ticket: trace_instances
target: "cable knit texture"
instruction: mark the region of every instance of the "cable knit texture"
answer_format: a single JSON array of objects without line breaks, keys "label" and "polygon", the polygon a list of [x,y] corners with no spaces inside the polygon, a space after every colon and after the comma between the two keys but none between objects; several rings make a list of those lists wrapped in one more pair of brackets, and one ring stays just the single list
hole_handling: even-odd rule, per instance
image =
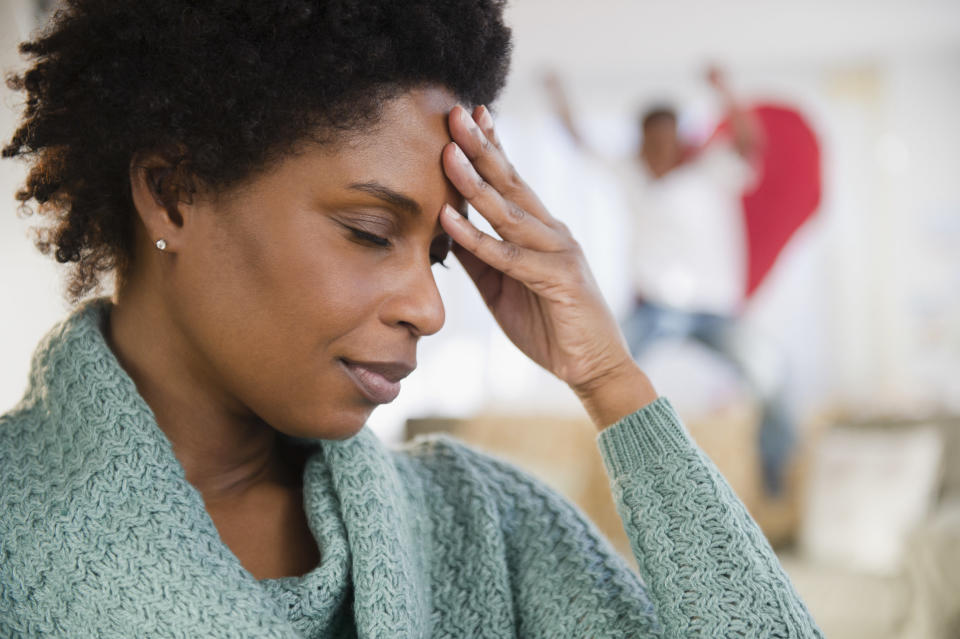
[{"label": "cable knit texture", "polygon": [[476,452],[444,436],[420,439],[399,450],[387,450],[367,428],[345,441],[302,441],[313,449],[304,471],[304,507],[323,559],[305,576],[256,581],[222,542],[198,492],[189,483],[155,417],[109,349],[102,334],[109,303],[100,300],[86,305],[48,335],[34,357],[29,389],[23,401],[0,422],[0,637],[360,637],[364,638],[503,637],[817,637],[821,635],[754,523],[711,463],[689,440],[668,402],[662,398],[604,431],[599,438],[616,501],[645,581],[633,573],[578,510],[550,490],[508,464]]}]

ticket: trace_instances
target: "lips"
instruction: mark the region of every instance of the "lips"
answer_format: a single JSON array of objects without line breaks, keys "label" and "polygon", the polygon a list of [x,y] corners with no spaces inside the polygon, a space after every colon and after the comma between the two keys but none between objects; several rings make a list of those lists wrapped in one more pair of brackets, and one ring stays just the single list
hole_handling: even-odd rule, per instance
[{"label": "lips", "polygon": [[398,395],[400,391],[400,381],[412,372],[416,366],[401,362],[366,362],[349,360],[341,357],[340,362],[348,375],[363,395],[374,404],[384,404],[392,402]]}]

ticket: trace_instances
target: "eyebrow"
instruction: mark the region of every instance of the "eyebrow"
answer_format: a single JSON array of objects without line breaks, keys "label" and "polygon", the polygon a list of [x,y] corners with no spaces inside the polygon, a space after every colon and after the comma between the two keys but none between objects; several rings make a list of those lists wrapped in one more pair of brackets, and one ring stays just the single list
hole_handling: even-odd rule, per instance
[{"label": "eyebrow", "polygon": [[382,184],[375,182],[352,183],[348,188],[366,193],[410,215],[417,216],[422,214],[422,210],[418,203],[413,199]]}]

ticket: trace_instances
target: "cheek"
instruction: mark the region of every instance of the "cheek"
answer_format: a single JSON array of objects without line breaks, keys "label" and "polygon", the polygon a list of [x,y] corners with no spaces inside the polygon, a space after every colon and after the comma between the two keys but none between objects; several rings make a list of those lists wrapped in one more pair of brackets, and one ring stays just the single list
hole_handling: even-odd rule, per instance
[{"label": "cheek", "polygon": [[336,361],[341,343],[361,341],[366,330],[376,324],[383,269],[377,269],[375,255],[354,249],[319,219],[302,223],[277,225],[253,234],[240,223],[221,233],[213,250],[192,260],[190,281],[179,312],[194,346],[227,396],[284,432],[310,436],[331,434],[314,430],[320,419],[335,436],[347,436],[367,418],[371,408],[356,397]]},{"label": "cheek", "polygon": [[284,224],[275,223],[251,232],[241,226],[231,231],[225,240],[223,266],[213,271],[217,279],[216,288],[225,292],[224,301],[229,303],[228,314],[238,318],[238,330],[256,334],[249,337],[279,346],[278,341],[290,342],[288,348],[313,348],[336,337],[363,320],[363,316],[374,303],[369,261],[358,259],[357,251],[344,250],[344,241],[323,224],[323,220],[316,216],[293,217]]}]

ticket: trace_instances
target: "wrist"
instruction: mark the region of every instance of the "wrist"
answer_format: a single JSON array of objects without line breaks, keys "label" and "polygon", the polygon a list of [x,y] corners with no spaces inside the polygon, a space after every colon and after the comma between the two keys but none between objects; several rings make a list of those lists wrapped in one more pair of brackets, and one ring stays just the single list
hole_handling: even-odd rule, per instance
[{"label": "wrist", "polygon": [[584,384],[571,388],[579,398],[591,419],[600,431],[656,400],[658,396],[647,376],[632,359]]}]

